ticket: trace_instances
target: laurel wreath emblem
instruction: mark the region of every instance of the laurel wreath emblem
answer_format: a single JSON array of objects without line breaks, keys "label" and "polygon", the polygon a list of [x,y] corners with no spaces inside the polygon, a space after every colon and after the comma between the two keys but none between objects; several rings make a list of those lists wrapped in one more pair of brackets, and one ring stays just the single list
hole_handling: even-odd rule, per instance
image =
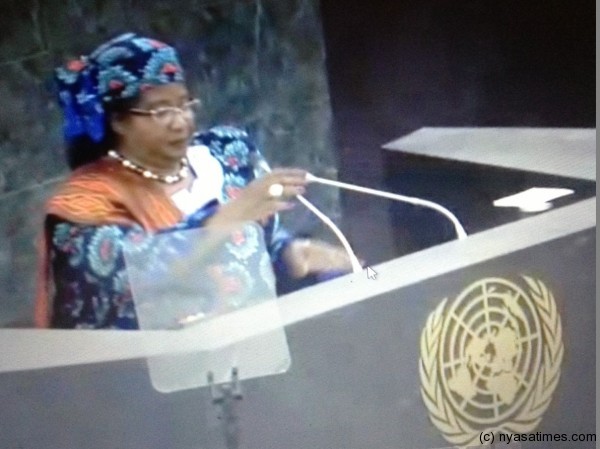
[{"label": "laurel wreath emblem", "polygon": [[542,421],[542,416],[548,407],[560,378],[560,368],[564,351],[561,321],[553,294],[544,283],[530,277],[522,276],[529,288],[529,295],[535,305],[540,319],[544,342],[542,365],[532,390],[518,412],[508,420],[483,428],[479,426],[476,428],[452,406],[439,379],[438,354],[443,336],[442,331],[444,326],[446,305],[449,299],[445,297],[428,318],[420,339],[421,354],[419,365],[421,385],[421,394],[431,420],[449,443],[459,446],[478,445],[480,432],[529,433]]}]

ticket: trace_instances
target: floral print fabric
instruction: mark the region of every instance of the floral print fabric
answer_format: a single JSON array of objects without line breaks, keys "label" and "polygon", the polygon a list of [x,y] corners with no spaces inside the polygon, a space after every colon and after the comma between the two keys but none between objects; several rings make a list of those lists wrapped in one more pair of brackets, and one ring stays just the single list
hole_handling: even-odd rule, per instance
[{"label": "floral print fabric", "polygon": [[59,101],[64,113],[64,132],[67,142],[79,137],[86,136],[99,143],[105,136],[105,105],[119,100],[130,99],[151,86],[184,81],[183,70],[174,48],[160,41],[139,36],[133,33],[125,33],[103,44],[88,56],[69,61],[66,65],[55,70],[55,80],[57,85]]},{"label": "floral print fabric", "polygon": [[148,241],[133,247],[127,245],[125,258],[127,263],[129,279],[135,293],[135,305],[140,327],[147,329],[168,329],[179,328],[196,319],[218,315],[273,299],[275,295],[275,281],[271,261],[265,245],[263,228],[256,223],[248,223],[238,229],[225,233],[221,231],[196,229],[149,235]]},{"label": "floral print fabric", "polygon": [[[50,237],[50,258],[55,288],[52,319],[52,327],[65,328],[106,328],[135,329],[139,328],[123,254],[123,247],[128,242],[143,242],[148,240],[142,228],[117,225],[91,226],[68,222],[48,216],[47,224]],[[257,151],[245,132],[233,127],[217,127],[195,136],[193,144],[206,145],[223,168],[224,178],[221,202],[233,199],[238,191],[255,178],[249,156],[250,152]],[[261,236],[265,241],[271,264],[278,278],[287,276],[280,254],[291,239],[275,218],[269,222]],[[225,267],[221,277],[223,281],[222,288],[231,289],[247,278],[244,260],[251,256],[250,245],[241,245],[235,238],[228,243],[230,252],[239,260],[229,267]],[[219,202],[212,201],[172,228],[160,232],[164,233],[201,227],[206,219],[216,211]],[[259,270],[265,277],[272,276],[271,267],[263,261]]]}]

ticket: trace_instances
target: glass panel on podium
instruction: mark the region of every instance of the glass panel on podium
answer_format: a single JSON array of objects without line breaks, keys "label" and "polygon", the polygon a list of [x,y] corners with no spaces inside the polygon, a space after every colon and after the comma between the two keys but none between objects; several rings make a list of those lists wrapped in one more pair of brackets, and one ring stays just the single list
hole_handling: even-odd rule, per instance
[{"label": "glass panel on podium", "polygon": [[[232,381],[232,370],[240,380],[285,372],[290,364],[290,355],[283,326],[277,324],[280,318],[276,302],[275,281],[270,257],[265,246],[262,228],[256,224],[247,223],[233,229],[222,230],[190,229],[164,233],[128,241],[124,250],[128,273],[141,330],[155,330],[170,329],[181,334],[187,343],[184,349],[172,348],[174,352],[147,358],[151,382],[156,390],[165,393]],[[271,324],[271,330],[231,344],[218,338],[225,333],[208,332],[216,319],[227,322],[225,316],[251,306],[259,306]],[[190,341],[198,341],[197,350],[190,349]],[[220,329],[228,328],[225,323]]]}]

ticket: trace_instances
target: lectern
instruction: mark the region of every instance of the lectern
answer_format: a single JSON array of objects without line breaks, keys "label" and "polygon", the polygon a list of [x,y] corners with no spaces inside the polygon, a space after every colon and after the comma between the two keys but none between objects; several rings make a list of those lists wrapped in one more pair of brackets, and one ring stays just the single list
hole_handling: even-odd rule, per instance
[{"label": "lectern", "polygon": [[[201,275],[171,261],[167,265],[179,271],[180,291],[143,263],[147,258],[129,261],[144,330],[133,332],[0,329],[0,448],[57,448],[157,448],[264,448],[414,449],[481,446],[536,448],[595,448],[596,347],[595,198],[589,198],[471,235],[466,240],[449,242],[372,267],[378,276],[370,279],[365,273],[348,275],[275,299],[268,283],[250,290],[257,296],[236,303],[230,289],[229,305],[221,309],[211,302],[210,284],[227,291],[228,284],[207,279],[210,262]],[[228,239],[211,238],[196,256],[188,246],[187,258],[213,254],[209,260],[232,261],[231,248],[223,249]],[[203,300],[177,310],[191,292]],[[583,153],[589,164],[595,164],[595,154]],[[248,264],[245,268],[260,271],[260,264]],[[260,259],[263,247],[253,249]],[[164,303],[157,309],[151,298]]]}]

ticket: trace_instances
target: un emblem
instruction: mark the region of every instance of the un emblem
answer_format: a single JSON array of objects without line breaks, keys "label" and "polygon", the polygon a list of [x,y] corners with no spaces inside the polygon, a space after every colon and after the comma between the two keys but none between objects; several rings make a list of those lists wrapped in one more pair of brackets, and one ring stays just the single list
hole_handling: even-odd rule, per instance
[{"label": "un emblem", "polygon": [[480,432],[528,433],[532,431],[540,422],[559,380],[563,350],[561,321],[552,292],[540,281],[524,276],[527,289],[505,279],[497,278],[486,278],[471,284],[453,301],[443,300],[428,318],[421,336],[419,364],[422,396],[432,422],[451,444],[462,446],[479,444]]}]

